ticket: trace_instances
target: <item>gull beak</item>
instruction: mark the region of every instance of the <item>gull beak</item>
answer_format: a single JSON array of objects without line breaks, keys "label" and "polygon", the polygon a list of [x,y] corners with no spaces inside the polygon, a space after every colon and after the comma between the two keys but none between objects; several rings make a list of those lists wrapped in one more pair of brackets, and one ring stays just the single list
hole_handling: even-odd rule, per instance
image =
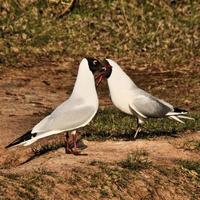
[{"label": "gull beak", "polygon": [[106,68],[102,66],[100,70],[99,69],[99,74],[95,76],[96,87],[98,87],[101,82],[106,76],[105,77],[106,72]]},{"label": "gull beak", "polygon": [[104,78],[108,79],[111,75],[112,71],[112,67],[106,59],[105,59],[100,62],[99,63],[99,67],[100,67],[98,71],[98,75],[95,76],[96,87],[98,87],[101,82]]}]

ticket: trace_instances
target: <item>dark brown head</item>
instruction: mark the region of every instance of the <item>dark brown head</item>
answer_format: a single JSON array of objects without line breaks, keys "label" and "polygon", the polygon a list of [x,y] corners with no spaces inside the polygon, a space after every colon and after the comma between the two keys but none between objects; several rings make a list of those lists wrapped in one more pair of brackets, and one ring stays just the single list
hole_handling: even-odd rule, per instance
[{"label": "dark brown head", "polygon": [[92,72],[95,78],[96,83],[97,87],[103,79],[104,77],[102,72],[103,72],[102,70],[103,66],[97,59],[90,57],[86,57],[86,59],[87,59],[90,71]]},{"label": "dark brown head", "polygon": [[102,65],[97,59],[90,57],[86,57],[86,58],[88,62],[89,68],[90,70],[93,74],[101,70],[102,69]]},{"label": "dark brown head", "polygon": [[101,70],[104,71],[104,77],[108,79],[110,76],[112,72],[112,67],[107,60],[108,59],[103,59],[105,60],[101,61],[102,66],[103,66]]}]

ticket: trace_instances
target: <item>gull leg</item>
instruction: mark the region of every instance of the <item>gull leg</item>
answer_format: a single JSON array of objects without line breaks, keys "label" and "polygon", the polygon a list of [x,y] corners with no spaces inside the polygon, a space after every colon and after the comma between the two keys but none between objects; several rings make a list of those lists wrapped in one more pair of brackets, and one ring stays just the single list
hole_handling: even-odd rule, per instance
[{"label": "gull leg", "polygon": [[75,155],[79,155],[80,153],[77,149],[77,134],[75,130],[71,132],[71,134],[73,138],[73,142],[74,148],[73,152]]},{"label": "gull leg", "polygon": [[69,145],[69,134],[67,131],[65,134],[65,150],[66,154],[68,154],[72,153],[70,148]]},{"label": "gull leg", "polygon": [[71,135],[73,136],[73,141],[74,149],[77,150],[77,135],[75,134]]},{"label": "gull leg", "polygon": [[135,140],[137,136],[137,135],[142,129],[140,122],[140,121],[137,117],[137,127],[134,137]]}]

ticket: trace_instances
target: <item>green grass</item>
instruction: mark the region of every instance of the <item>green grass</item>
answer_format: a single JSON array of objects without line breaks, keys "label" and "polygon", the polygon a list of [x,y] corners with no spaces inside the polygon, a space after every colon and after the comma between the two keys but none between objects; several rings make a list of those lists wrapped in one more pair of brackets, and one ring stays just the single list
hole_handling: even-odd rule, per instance
[{"label": "green grass", "polygon": [[[108,108],[101,110],[100,108],[99,112],[89,125],[78,131],[82,136],[82,138],[89,140],[102,140],[102,141],[110,139],[115,140],[133,140],[135,131],[136,124],[136,120],[134,116],[127,115],[115,109]],[[138,138],[145,139],[154,138],[162,136],[169,136],[174,137],[187,131],[188,133],[194,131],[200,130],[200,117],[199,113],[193,113],[191,116],[195,118],[195,121],[191,120],[187,120],[185,124],[181,124],[172,120],[168,119],[150,119],[146,121],[143,127],[143,131],[138,134]],[[56,140],[49,143],[39,145],[32,148],[32,155],[24,163],[31,161],[37,157],[52,151],[65,147],[64,140]],[[3,168],[8,168],[15,164],[17,158],[11,157],[4,162]],[[197,151],[199,148],[199,142],[196,142],[194,147]]]},{"label": "green grass", "polygon": [[136,151],[132,153],[128,154],[127,158],[121,161],[119,164],[122,168],[127,169],[133,171],[137,171],[143,169],[149,168],[151,165],[149,160],[148,159],[148,153],[146,151],[142,150],[137,150],[139,151]]},{"label": "green grass", "polygon": [[200,179],[200,163],[199,161],[185,160],[182,159],[178,160],[175,162],[186,169],[194,171],[198,174],[198,175]]},{"label": "green grass", "polygon": [[195,151],[200,151],[200,140],[191,140],[186,142],[180,147],[186,150]]},{"label": "green grass", "polygon": [[38,169],[35,171],[30,172],[23,174],[12,173],[6,172],[0,172],[0,177],[1,181],[0,186],[0,196],[4,198],[5,199],[10,197],[10,193],[4,192],[9,190],[12,194],[14,194],[16,198],[35,200],[33,199],[43,200],[43,194],[41,195],[40,191],[42,188],[43,192],[51,194],[51,191],[52,187],[55,187],[54,180],[53,182],[51,178],[55,176],[55,173],[48,171],[44,169]]},{"label": "green grass", "polygon": [[129,155],[127,159],[123,160],[119,163],[107,163],[100,161],[93,160],[87,168],[77,168],[73,170],[70,177],[67,182],[73,187],[69,190],[70,194],[77,198],[84,198],[100,196],[102,198],[106,198],[113,199],[111,198],[123,199],[132,198],[138,195],[144,199],[151,199],[157,196],[161,199],[165,199],[165,192],[175,189],[178,193],[170,193],[170,197],[175,199],[183,196],[189,199],[195,199],[198,197],[199,193],[197,186],[198,184],[198,179],[196,176],[192,175],[190,171],[186,171],[178,166],[170,167],[170,168],[146,162],[148,159],[148,155],[144,151],[139,153],[139,151]]},{"label": "green grass", "polygon": [[14,167],[12,166],[16,166],[19,165],[20,155],[15,153],[13,153],[8,156],[6,158],[2,164],[1,163],[0,169],[8,169]]},{"label": "green grass", "polygon": [[56,142],[54,141],[50,143],[45,144],[32,148],[32,153],[35,155],[33,156],[38,156],[46,153],[47,152],[56,150],[61,147],[64,147],[65,145],[64,140],[62,141],[58,141]]},{"label": "green grass", "polygon": [[13,195],[17,199],[36,199],[40,200],[45,199],[53,199],[56,197],[64,199],[63,192],[67,192],[69,199],[104,199],[102,198],[111,199],[124,199],[140,197],[142,199],[150,199],[154,198],[163,199],[166,197],[166,192],[177,190],[176,193],[167,193],[169,198],[178,199],[186,198],[189,199],[198,199],[200,193],[198,189],[199,179],[199,162],[197,162],[186,160],[179,160],[175,162],[177,166],[171,166],[170,168],[151,163],[148,160],[148,154],[144,151],[137,151],[127,155],[129,156],[118,163],[110,163],[94,160],[89,163],[84,163],[83,166],[77,166],[72,169],[67,169],[61,173],[52,172],[44,169],[36,168],[35,170],[18,173],[13,173],[10,171],[0,171],[0,196],[4,199],[12,199]]},{"label": "green grass", "polygon": [[[115,58],[123,57],[123,61],[139,66],[144,66],[149,67],[157,65],[165,69],[177,66],[182,68],[183,65],[199,64],[193,61],[199,57],[199,26],[200,14],[199,12],[200,4],[198,0],[189,1],[191,0],[177,1],[174,5],[168,1],[160,1],[156,0],[144,1],[105,0],[101,1],[95,0],[92,2],[79,0],[79,3],[72,12],[62,18],[57,18],[65,5],[58,1],[57,3],[46,0],[42,1],[26,2],[21,3],[15,0],[6,0],[1,3],[1,8],[2,12],[0,20],[0,50],[0,61],[1,65],[22,66],[32,65],[45,59],[49,61],[53,61],[62,60],[66,55],[73,58],[82,57],[86,55],[101,56],[107,56]],[[70,1],[62,1],[67,3]]]},{"label": "green grass", "polygon": [[[136,128],[136,117],[124,114],[116,109],[107,108],[103,110],[100,110],[93,121],[89,125],[84,128],[85,137],[90,140],[105,140],[110,138],[113,139],[133,139]],[[200,117],[199,113],[192,113],[191,116],[195,118],[195,121],[191,120],[186,120],[184,124],[179,123],[169,119],[148,119],[143,126],[143,131],[138,134],[138,138],[149,138],[159,136],[173,136],[185,132],[189,130],[194,131],[200,130]]]},{"label": "green grass", "polygon": [[63,141],[59,140],[60,141],[55,141],[48,143],[36,146],[35,145],[32,149],[32,153],[31,156],[22,163],[20,164],[24,164],[32,160],[36,159],[36,158],[45,154],[49,152],[54,151],[62,147],[65,147],[65,143],[63,139]]},{"label": "green grass", "polygon": [[71,176],[68,180],[68,183],[76,188],[76,190],[72,190],[69,192],[78,197],[83,197],[87,198],[87,196],[93,196],[95,192],[96,193],[100,194],[100,198],[106,198],[104,197],[110,198],[115,196],[116,194],[119,195],[120,191],[124,191],[128,186],[129,183],[131,179],[130,177],[131,175],[129,171],[118,166],[94,160],[90,164],[88,170],[80,168],[72,170]]}]

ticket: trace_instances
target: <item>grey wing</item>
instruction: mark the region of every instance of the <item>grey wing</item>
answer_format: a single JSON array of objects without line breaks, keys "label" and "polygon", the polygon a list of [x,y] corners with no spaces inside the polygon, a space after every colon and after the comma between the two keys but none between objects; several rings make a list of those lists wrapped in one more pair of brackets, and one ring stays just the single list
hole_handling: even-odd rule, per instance
[{"label": "grey wing", "polygon": [[92,118],[93,118],[97,111],[94,107],[90,106],[78,106],[74,107],[71,107],[65,110],[57,112],[54,112],[50,115],[46,117],[39,123],[33,128],[32,133],[37,132],[41,132],[54,131],[58,130],[63,131],[72,130],[77,128],[82,127],[88,124]]},{"label": "grey wing", "polygon": [[136,95],[138,96],[134,98],[130,105],[130,108],[139,115],[144,118],[149,118],[147,117],[155,118],[164,117],[167,113],[173,109],[173,107],[168,103],[162,100],[156,98],[150,95],[145,95],[141,94],[143,95]]}]

